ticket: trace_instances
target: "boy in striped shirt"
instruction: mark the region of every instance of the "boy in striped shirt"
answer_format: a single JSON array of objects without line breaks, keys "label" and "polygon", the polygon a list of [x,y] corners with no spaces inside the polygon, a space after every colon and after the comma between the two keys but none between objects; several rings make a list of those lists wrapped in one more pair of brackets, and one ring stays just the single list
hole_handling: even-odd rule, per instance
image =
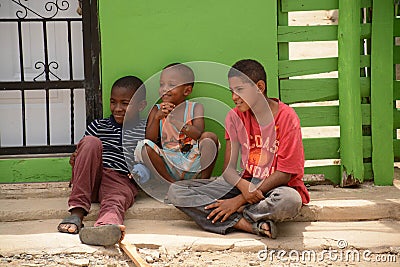
[{"label": "boy in striped shirt", "polygon": [[[138,141],[144,139],[146,122],[140,118],[139,114],[146,106],[146,93],[144,84],[140,79],[134,76],[126,76],[117,80],[111,88],[110,107],[112,115],[108,118],[98,119],[89,124],[83,137],[78,144],[75,152],[71,155],[70,162],[72,169],[72,190],[68,201],[70,216],[66,217],[58,226],[59,232],[74,234],[78,233],[82,242],[91,245],[112,245],[123,239],[126,227],[123,225],[124,215],[127,209],[133,205],[137,190],[132,177],[132,173],[138,178],[145,178],[150,174],[144,165],[134,163],[132,159],[134,149]],[[100,202],[100,208],[99,215],[93,227],[83,227],[82,220],[89,212],[92,202]],[[123,144],[123,140],[129,140],[129,152]],[[129,129],[122,125],[129,124]]]}]

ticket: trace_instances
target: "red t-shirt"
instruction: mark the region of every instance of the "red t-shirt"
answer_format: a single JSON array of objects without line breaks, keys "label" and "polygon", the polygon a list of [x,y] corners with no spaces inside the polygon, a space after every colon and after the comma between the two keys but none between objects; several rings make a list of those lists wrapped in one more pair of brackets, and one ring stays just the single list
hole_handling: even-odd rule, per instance
[{"label": "red t-shirt", "polygon": [[304,175],[304,152],[302,142],[302,138],[299,118],[293,109],[279,100],[275,99],[279,104],[279,109],[273,123],[263,126],[259,125],[251,110],[242,112],[235,108],[229,111],[225,120],[225,139],[241,143],[241,166],[243,170],[242,178],[248,178],[255,177],[260,179],[264,179],[268,177],[276,170],[287,173],[292,175],[288,185],[298,191],[301,196],[303,204],[307,204],[311,199],[302,179]]}]

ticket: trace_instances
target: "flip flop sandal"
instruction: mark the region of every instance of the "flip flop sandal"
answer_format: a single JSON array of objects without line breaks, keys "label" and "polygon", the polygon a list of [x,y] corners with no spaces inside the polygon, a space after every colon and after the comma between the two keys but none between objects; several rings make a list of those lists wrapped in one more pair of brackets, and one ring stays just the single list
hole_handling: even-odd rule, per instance
[{"label": "flip flop sandal", "polygon": [[[276,225],[273,221],[269,220],[265,221],[261,221],[253,223],[252,228],[254,233],[259,235],[268,237],[272,239],[274,239],[276,238],[278,233]],[[265,230],[261,227],[265,224],[268,224],[269,228],[269,230]],[[270,235],[267,234],[269,233]]]},{"label": "flip flop sandal", "polygon": [[122,234],[119,225],[101,225],[103,226],[91,227],[87,227],[83,228],[79,233],[79,237],[82,243],[90,245],[103,246],[110,246],[116,244],[120,239]]},{"label": "flip flop sandal", "polygon": [[[75,214],[73,214],[63,219],[60,223],[57,228],[59,232],[64,233],[74,234],[78,234],[81,229],[84,225],[83,225],[81,220],[79,216]],[[68,229],[63,229],[61,226],[64,224],[72,224],[76,226],[76,230],[73,232],[69,232]]]}]

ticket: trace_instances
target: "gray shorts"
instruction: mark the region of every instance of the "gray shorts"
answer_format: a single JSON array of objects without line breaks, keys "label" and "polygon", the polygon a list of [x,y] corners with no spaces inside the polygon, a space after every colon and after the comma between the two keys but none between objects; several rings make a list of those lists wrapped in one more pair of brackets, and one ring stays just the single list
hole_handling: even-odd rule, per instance
[{"label": "gray shorts", "polygon": [[280,222],[294,218],[300,211],[302,204],[301,195],[294,189],[287,186],[282,186],[275,188],[264,194],[265,199],[255,204],[250,204],[246,205],[242,213],[234,212],[226,221],[213,223],[206,218],[211,211],[203,208],[217,199],[225,199],[234,197],[241,194],[240,190],[230,184],[222,177],[214,179],[200,179],[181,181],[176,182],[170,186],[167,197],[167,202],[174,205],[192,218],[199,226],[208,231],[225,234],[233,230],[233,227],[242,217],[251,223],[266,220],[271,220],[275,222]]}]

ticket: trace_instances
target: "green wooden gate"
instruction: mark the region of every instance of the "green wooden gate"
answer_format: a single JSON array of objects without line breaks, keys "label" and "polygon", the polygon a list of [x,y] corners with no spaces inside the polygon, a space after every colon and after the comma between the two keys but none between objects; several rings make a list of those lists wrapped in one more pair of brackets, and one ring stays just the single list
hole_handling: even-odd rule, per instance
[{"label": "green wooden gate", "polygon": [[[306,160],[337,159],[336,162],[322,166],[306,167],[305,172],[309,174],[319,173],[336,183],[346,186],[354,185],[373,178],[376,185],[389,185],[393,183],[394,145],[397,149],[395,155],[400,157],[400,145],[394,134],[400,126],[400,118],[394,106],[394,99],[399,99],[400,93],[393,94],[393,63],[400,63],[400,50],[394,47],[394,36],[400,36],[400,25],[394,14],[394,4],[392,0],[278,0],[278,44],[279,58],[278,64],[280,97],[285,103],[320,102],[321,105],[302,107],[295,107],[303,127],[340,126],[340,137],[320,138],[303,138]],[[339,57],[296,60],[289,60],[289,42],[336,41],[338,42]],[[320,10],[339,10],[339,25],[297,26],[288,26],[289,12]],[[338,70],[338,78],[314,78],[296,79],[297,76],[322,73]],[[322,105],[323,101],[337,101],[338,105]],[[400,82],[394,81],[394,88],[400,88]]]}]

